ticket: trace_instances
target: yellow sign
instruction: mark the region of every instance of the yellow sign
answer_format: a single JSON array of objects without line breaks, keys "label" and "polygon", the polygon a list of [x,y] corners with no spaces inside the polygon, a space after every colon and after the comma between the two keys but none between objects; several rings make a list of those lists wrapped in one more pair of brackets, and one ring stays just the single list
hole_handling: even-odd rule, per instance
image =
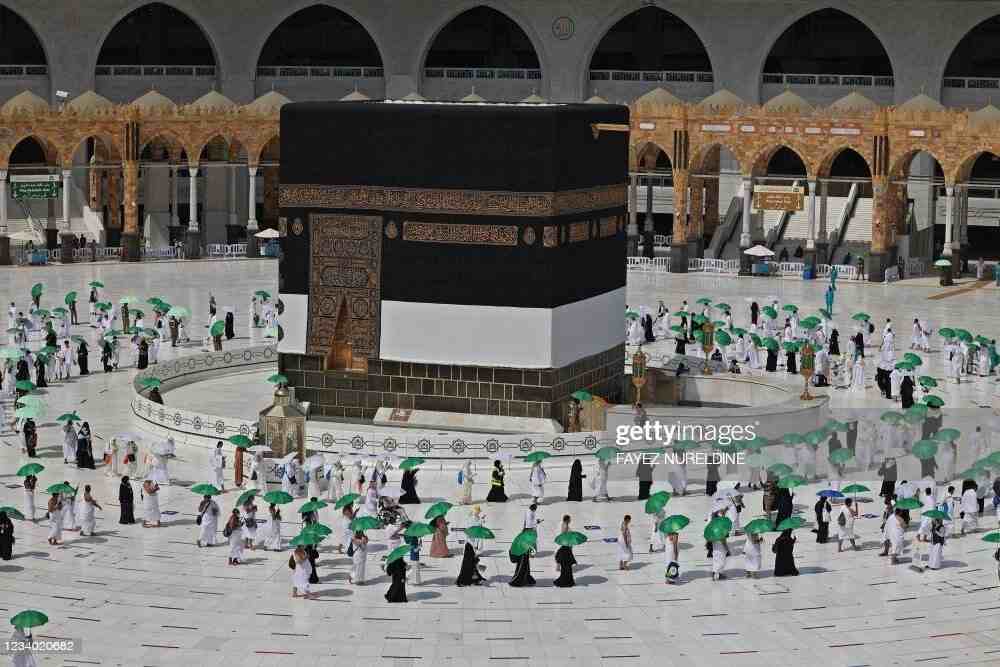
[{"label": "yellow sign", "polygon": [[804,207],[804,196],[802,188],[790,186],[756,186],[753,191],[753,208],[760,210],[801,211]]}]

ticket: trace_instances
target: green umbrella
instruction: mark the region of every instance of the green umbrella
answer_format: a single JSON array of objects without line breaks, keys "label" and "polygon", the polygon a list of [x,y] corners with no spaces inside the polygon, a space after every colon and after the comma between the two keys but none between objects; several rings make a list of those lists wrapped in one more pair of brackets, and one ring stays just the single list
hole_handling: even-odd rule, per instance
[{"label": "green umbrella", "polygon": [[45,491],[50,494],[67,494],[71,495],[75,494],[76,490],[75,488],[65,483],[60,483],[49,486]]},{"label": "green umbrella", "polygon": [[811,446],[816,447],[829,436],[823,429],[817,429],[804,434],[805,443]]},{"label": "green umbrella", "polygon": [[694,450],[699,448],[700,444],[696,441],[685,439],[673,441],[672,448],[674,451],[681,452]]},{"label": "green umbrella", "polygon": [[914,425],[919,424],[926,419],[926,415],[918,411],[912,411],[908,409],[903,416],[903,420],[908,424]]},{"label": "green umbrella", "polygon": [[36,298],[42,295],[44,287],[42,283],[35,283],[31,288],[31,296]]},{"label": "green umbrella", "polygon": [[513,540],[511,546],[510,551],[515,557],[524,555],[526,553],[537,548],[537,532],[533,529],[524,529]]},{"label": "green umbrella", "polygon": [[412,538],[420,538],[432,535],[435,531],[435,529],[427,523],[414,522],[405,529],[404,536]]},{"label": "green umbrella", "polygon": [[69,305],[76,302],[78,297],[76,291],[70,291],[65,295],[64,300],[65,305]]},{"label": "green umbrella", "polygon": [[771,351],[777,352],[780,347],[778,341],[770,337],[768,337],[763,339],[762,343],[765,348]]},{"label": "green umbrella", "polygon": [[61,422],[77,422],[82,421],[81,417],[75,412],[72,412],[63,414],[56,418],[56,421]]},{"label": "green umbrella", "polygon": [[779,523],[776,528],[777,531],[792,530],[800,528],[806,524],[805,520],[798,516],[794,516],[786,519]]},{"label": "green umbrella", "polygon": [[944,328],[939,329],[938,334],[944,338],[952,338],[956,336],[954,329],[946,327],[942,327]]},{"label": "green umbrella", "polygon": [[977,335],[974,340],[981,345],[988,346],[993,343],[990,339],[982,335]]},{"label": "green umbrella", "polygon": [[258,290],[254,292],[254,295],[262,298],[266,300],[271,298],[271,294],[268,292],[264,290]]},{"label": "green umbrella", "polygon": [[704,343],[705,337],[705,332],[700,329],[695,329],[692,335],[694,339],[700,343]]},{"label": "green umbrella", "polygon": [[165,313],[169,311],[172,307],[172,305],[165,301],[161,301],[153,306],[154,311],[161,313]]},{"label": "green umbrella", "polygon": [[639,315],[637,312],[633,311],[629,310],[631,311],[626,311],[625,315],[625,319],[631,320],[635,320],[639,319]]},{"label": "green umbrella", "polygon": [[707,297],[702,297],[697,300],[696,303],[702,305],[710,306],[712,303],[711,299]]},{"label": "green umbrella", "polygon": [[336,509],[342,509],[342,508],[352,504],[360,498],[360,494],[354,493],[349,493],[342,496],[335,502],[334,507]]},{"label": "green umbrella", "polygon": [[212,325],[209,331],[210,335],[214,337],[222,336],[225,331],[225,321],[219,320]]},{"label": "green umbrella", "polygon": [[800,328],[810,331],[817,328],[819,326],[820,322],[814,318],[806,318],[799,323]]},{"label": "green umbrella", "polygon": [[922,399],[923,403],[929,406],[929,407],[938,408],[938,409],[944,406],[944,401],[939,397],[935,395],[927,395]]},{"label": "green umbrella", "polygon": [[403,460],[399,465],[399,469],[404,470],[409,470],[415,468],[421,464],[425,463],[425,459],[417,457],[410,457]]},{"label": "green umbrella", "polygon": [[914,366],[918,366],[922,365],[922,358],[912,352],[908,352],[903,355],[903,360],[906,361]]},{"label": "green umbrella", "polygon": [[179,306],[174,306],[168,310],[166,314],[168,317],[172,317],[180,319],[190,318],[191,314],[189,309],[185,307]]},{"label": "green umbrella", "polygon": [[16,472],[16,476],[21,477],[25,477],[31,475],[37,475],[46,468],[43,465],[38,463],[29,463],[20,467]]},{"label": "green umbrella", "polygon": [[731,306],[727,303],[718,303],[714,305],[714,308],[727,312],[731,311]]},{"label": "green umbrella", "polygon": [[327,506],[327,503],[319,500],[309,501],[305,503],[300,507],[299,512],[301,514],[307,513],[316,512]]},{"label": "green umbrella", "polygon": [[797,313],[799,309],[796,305],[792,304],[785,304],[782,308],[783,311],[791,313]]},{"label": "green umbrella", "polygon": [[105,332],[104,337],[107,339],[112,338],[119,337],[124,335],[122,331],[116,329],[112,329]]},{"label": "green umbrella", "polygon": [[95,304],[95,309],[103,311],[108,311],[113,307],[111,303],[107,302],[99,302]]},{"label": "green umbrella", "polygon": [[753,344],[758,347],[762,346],[763,344],[762,338],[756,334],[751,334],[750,337]]},{"label": "green umbrella", "polygon": [[15,410],[15,417],[22,419],[40,419],[44,414],[44,408],[33,405],[29,405]]},{"label": "green umbrella", "polygon": [[799,433],[791,432],[783,435],[781,439],[784,444],[791,445],[795,445],[804,443],[805,439],[803,435]]},{"label": "green umbrella", "polygon": [[765,453],[759,452],[750,453],[746,458],[746,463],[756,468],[765,468],[775,463],[774,459]]},{"label": "green umbrella", "polygon": [[952,265],[950,260],[942,258],[935,261],[934,264],[935,267],[949,267]]},{"label": "green umbrella", "polygon": [[843,465],[854,456],[853,452],[847,448],[839,448],[830,453],[829,458],[830,463],[836,465]]},{"label": "green umbrella", "polygon": [[784,463],[775,463],[767,468],[768,472],[780,478],[793,474],[793,469],[788,465]]},{"label": "green umbrella", "polygon": [[131,305],[137,303],[141,303],[141,300],[136,297],[132,296],[125,296],[120,299],[119,303],[122,304]]},{"label": "green umbrella", "polygon": [[939,519],[944,520],[949,518],[949,515],[943,511],[935,509],[933,509],[921,513],[921,516],[933,519]]},{"label": "green umbrella", "polygon": [[845,422],[834,419],[829,419],[825,425],[825,428],[836,431],[841,432],[847,432],[849,429],[849,425]]},{"label": "green umbrella", "polygon": [[990,533],[983,536],[982,540],[986,542],[993,543],[1000,543],[1000,532],[993,532],[995,533]]},{"label": "green umbrella", "polygon": [[266,381],[273,384],[288,385],[288,379],[286,375],[280,374],[274,374],[269,376]]},{"label": "green umbrella", "polygon": [[96,288],[100,289],[105,287],[104,283],[100,281],[95,280],[88,283],[88,286],[92,288]]},{"label": "green umbrella", "polygon": [[587,542],[587,537],[582,533],[575,531],[569,531],[564,533],[560,533],[554,540],[557,545],[571,547],[578,546],[586,542]]},{"label": "green umbrella", "polygon": [[221,491],[213,485],[205,483],[201,483],[192,486],[190,489],[193,493],[203,496],[211,496],[220,495]]},{"label": "green umbrella", "polygon": [[69,311],[65,308],[61,307],[57,307],[52,309],[51,313],[59,318],[63,318],[69,314]]},{"label": "green umbrella", "polygon": [[243,492],[238,498],[236,502],[236,506],[240,506],[244,505],[247,501],[255,497],[259,493],[259,489],[250,489]]},{"label": "green umbrella", "polygon": [[910,371],[914,370],[914,366],[906,361],[900,361],[895,364],[895,368],[901,370]]},{"label": "green umbrella", "polygon": [[732,335],[737,336],[744,336],[747,334],[747,330],[743,329],[739,327],[734,327],[731,329]]},{"label": "green umbrella", "polygon": [[263,498],[267,503],[279,505],[293,502],[294,498],[286,492],[280,491],[271,491],[264,494]]},{"label": "green umbrella", "polygon": [[819,308],[818,311],[825,319],[832,320],[833,316],[832,312],[824,308]]},{"label": "green umbrella", "polygon": [[914,457],[920,460],[930,459],[934,457],[937,452],[938,444],[935,440],[927,439],[917,441],[912,448],[912,453]]},{"label": "green umbrella", "polygon": [[942,428],[932,437],[939,442],[952,442],[958,440],[961,434],[959,430],[954,428]]},{"label": "green umbrella", "polygon": [[21,349],[12,347],[5,347],[0,349],[0,359],[5,359],[16,360],[20,359],[24,356],[24,352]]},{"label": "green umbrella", "polygon": [[907,413],[915,413],[920,415],[925,418],[926,418],[930,407],[925,404],[921,403],[916,403],[906,410]]},{"label": "green umbrella", "polygon": [[744,526],[744,532],[747,534],[759,534],[774,531],[774,524],[769,520],[765,518],[758,518],[752,520]]},{"label": "green umbrella", "polygon": [[10,624],[17,628],[24,629],[45,625],[50,620],[43,612],[35,610],[23,610],[10,619]]},{"label": "green umbrella", "polygon": [[622,452],[618,448],[609,446],[598,449],[594,454],[597,459],[602,461],[614,459]]},{"label": "green umbrella", "polygon": [[806,480],[802,475],[792,474],[781,478],[778,483],[779,488],[791,489],[805,484]]},{"label": "green umbrella", "polygon": [[434,519],[440,516],[444,516],[453,506],[451,503],[444,501],[440,501],[434,504],[425,512],[425,518],[429,521]]},{"label": "green umbrella", "polygon": [[898,423],[903,417],[901,413],[892,411],[887,411],[881,415],[880,419],[884,422],[889,423]]},{"label": "green umbrella", "polygon": [[322,541],[323,537],[316,533],[303,530],[288,543],[293,546],[306,546],[319,544]]},{"label": "green umbrella", "polygon": [[1000,465],[1000,452],[993,452],[987,457],[990,461],[992,465]]},{"label": "green umbrella", "polygon": [[328,526],[318,522],[314,522],[308,524],[303,527],[302,532],[306,532],[323,537],[330,535],[334,531]]},{"label": "green umbrella", "polygon": [[859,312],[852,315],[852,320],[859,321],[866,321],[870,320],[870,315],[864,312]]},{"label": "green umbrella", "polygon": [[954,330],[956,335],[960,340],[967,342],[972,342],[973,338],[972,334],[968,330],[958,328]]},{"label": "green umbrella", "polygon": [[920,501],[914,498],[904,498],[897,501],[895,505],[896,509],[909,510],[914,510],[923,507]]},{"label": "green umbrella", "polygon": [[552,456],[549,452],[538,451],[530,454],[524,457],[524,461],[531,463],[540,462]]},{"label": "green umbrella", "polygon": [[869,488],[863,485],[859,484],[852,484],[847,486],[842,489],[842,493],[849,494],[854,494],[859,493],[870,492]]},{"label": "green umbrella", "polygon": [[139,385],[144,389],[159,388],[162,386],[162,380],[158,378],[152,377],[141,378]]},{"label": "green umbrella", "polygon": [[685,334],[686,332],[686,327],[684,327],[680,325],[671,325],[670,330],[677,334]]},{"label": "green umbrella", "polygon": [[473,539],[494,539],[495,535],[492,530],[482,526],[474,526],[467,527],[465,531],[466,536]]},{"label": "green umbrella", "polygon": [[588,392],[584,390],[577,390],[571,394],[571,397],[581,402],[588,401],[592,400],[592,395]]},{"label": "green umbrella", "polygon": [[74,342],[79,343],[85,342],[85,338],[83,336],[77,335],[70,335],[70,340]]},{"label": "green umbrella", "polygon": [[18,380],[15,384],[16,389],[20,391],[32,391],[36,389],[36,385],[28,380]]},{"label": "green umbrella", "polygon": [[386,557],[385,563],[390,564],[405,557],[410,551],[410,545],[402,545],[392,550]]},{"label": "green umbrella", "polygon": [[740,441],[740,443],[744,450],[751,451],[759,450],[769,445],[770,443],[767,439],[758,435],[751,439]]},{"label": "green umbrella", "polygon": [[705,527],[703,533],[705,539],[710,542],[722,541],[728,536],[732,528],[732,521],[727,517],[714,517]]},{"label": "green umbrella", "polygon": [[770,306],[766,306],[760,310],[765,315],[771,319],[776,319],[778,315],[777,310]]},{"label": "green umbrella", "polygon": [[356,532],[382,528],[382,525],[375,516],[364,516],[352,520],[350,524],[350,530]]},{"label": "green umbrella", "polygon": [[715,333],[715,339],[716,343],[723,346],[730,345],[732,342],[732,337],[726,332],[718,329]]},{"label": "green umbrella", "polygon": [[47,406],[42,398],[36,395],[26,395],[16,400],[18,404],[24,407],[28,406],[42,408],[42,409],[47,408]]},{"label": "green umbrella", "polygon": [[684,515],[673,515],[664,519],[658,526],[658,531],[666,534],[673,533],[678,533],[690,523],[690,519]]},{"label": "green umbrella", "polygon": [[645,501],[644,509],[646,514],[656,514],[660,512],[670,499],[669,494],[665,496],[652,496]]},{"label": "green umbrella", "polygon": [[20,520],[25,520],[25,516],[16,508],[11,506],[0,506],[0,512],[6,513],[9,518]]},{"label": "green umbrella", "polygon": [[253,445],[253,441],[248,437],[241,434],[237,434],[228,438],[229,442],[239,448],[243,449],[248,448]]}]

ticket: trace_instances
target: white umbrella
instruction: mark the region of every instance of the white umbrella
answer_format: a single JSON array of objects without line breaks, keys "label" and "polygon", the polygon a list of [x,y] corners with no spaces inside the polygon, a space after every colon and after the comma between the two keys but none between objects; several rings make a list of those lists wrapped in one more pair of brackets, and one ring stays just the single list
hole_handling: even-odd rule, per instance
[{"label": "white umbrella", "polygon": [[18,241],[38,241],[39,237],[35,233],[28,231],[21,231],[9,235],[10,239]]},{"label": "white umbrella", "polygon": [[289,463],[298,456],[298,452],[294,451],[281,458],[280,463],[285,464]]},{"label": "white umbrella", "polygon": [[255,445],[249,448],[248,447],[248,451],[254,453],[262,453],[271,452],[272,450],[270,446],[260,444],[262,445]]},{"label": "white umbrella", "polygon": [[745,254],[757,257],[770,257],[776,255],[773,251],[766,247],[758,244],[744,251],[744,255]]},{"label": "white umbrella", "polygon": [[308,470],[312,470],[324,466],[325,460],[322,454],[314,454],[305,461],[304,468]]},{"label": "white umbrella", "polygon": [[281,236],[279,231],[272,228],[262,230],[254,235],[256,238],[271,239],[279,238]]}]

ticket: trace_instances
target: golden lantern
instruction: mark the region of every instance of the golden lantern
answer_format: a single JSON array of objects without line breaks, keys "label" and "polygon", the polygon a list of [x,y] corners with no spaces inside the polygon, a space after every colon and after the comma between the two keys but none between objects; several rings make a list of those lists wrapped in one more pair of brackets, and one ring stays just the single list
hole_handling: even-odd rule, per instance
[{"label": "golden lantern", "polygon": [[635,404],[638,405],[641,401],[641,393],[642,387],[647,383],[647,368],[648,356],[642,350],[640,345],[638,350],[632,355],[632,382],[635,388]]},{"label": "golden lantern", "polygon": [[809,342],[805,342],[800,350],[801,359],[800,362],[799,373],[804,377],[804,390],[799,399],[806,401],[813,400],[814,396],[809,391],[809,385],[814,372],[815,351]]},{"label": "golden lantern", "polygon": [[703,370],[703,374],[708,375],[712,374],[710,366],[710,358],[715,346],[714,335],[715,325],[706,319],[701,328],[703,334],[701,343],[705,356],[705,361]]},{"label": "golden lantern", "polygon": [[303,461],[305,457],[306,414],[293,399],[286,387],[279,385],[274,394],[273,404],[259,413],[258,429],[264,444],[270,446],[276,457],[283,457],[292,452],[297,452]]}]

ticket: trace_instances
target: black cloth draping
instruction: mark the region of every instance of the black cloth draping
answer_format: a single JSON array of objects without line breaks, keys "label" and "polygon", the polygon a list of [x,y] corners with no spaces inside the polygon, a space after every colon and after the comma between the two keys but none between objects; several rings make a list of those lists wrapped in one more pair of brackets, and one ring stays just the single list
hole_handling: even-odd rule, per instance
[{"label": "black cloth draping", "polygon": [[487,497],[487,502],[507,502],[508,499],[505,493],[505,474],[502,466],[495,466],[491,474],[491,487]]},{"label": "black cloth draping", "polygon": [[406,576],[406,566],[403,558],[400,558],[387,565],[386,571],[391,577],[391,584],[384,597],[388,603],[407,603],[405,583]]},{"label": "black cloth draping", "polygon": [[401,487],[404,493],[399,500],[399,504],[419,504],[420,500],[416,490],[416,471],[412,469],[403,472],[401,483]]},{"label": "black cloth draping", "polygon": [[577,563],[571,547],[567,546],[561,546],[557,551],[555,555],[555,559],[559,567],[560,574],[552,583],[557,587],[571,587],[575,585],[572,567]]},{"label": "black cloth draping", "polygon": [[567,501],[582,501],[582,480],[585,477],[582,472],[582,462],[578,459],[572,464],[569,481]]},{"label": "black cloth draping", "polygon": [[478,584],[484,580],[478,568],[479,559],[475,552],[475,550],[469,542],[466,542],[464,549],[460,570],[456,583],[457,586],[466,586]]},{"label": "black cloth draping", "polygon": [[120,520],[119,524],[133,524],[136,522],[134,514],[134,493],[130,483],[127,478],[122,478],[119,490]]},{"label": "black cloth draping", "polygon": [[519,557],[511,555],[511,559],[516,565],[514,576],[509,583],[510,586],[517,587],[534,586],[537,581],[531,576],[530,567],[530,552],[526,552]]},{"label": "black cloth draping", "polygon": [[775,555],[774,576],[795,576],[800,573],[795,566],[794,557],[794,545],[796,540],[792,535],[792,530],[785,530],[775,541],[772,547],[772,551]]}]

